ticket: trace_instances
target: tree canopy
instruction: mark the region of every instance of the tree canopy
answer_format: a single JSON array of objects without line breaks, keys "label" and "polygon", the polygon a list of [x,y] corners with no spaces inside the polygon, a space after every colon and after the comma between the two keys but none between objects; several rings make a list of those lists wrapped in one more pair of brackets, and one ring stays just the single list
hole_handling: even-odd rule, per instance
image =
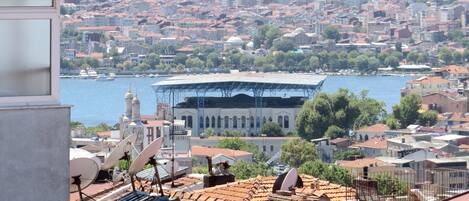
[{"label": "tree canopy", "polygon": [[298,167],[305,162],[317,159],[317,154],[316,150],[315,145],[305,140],[301,139],[295,139],[287,141],[285,144],[282,145],[281,150],[281,155],[280,160],[285,163],[293,167]]},{"label": "tree canopy", "polygon": [[299,171],[301,174],[305,174],[313,176],[317,178],[329,181],[332,183],[343,185],[350,186],[352,182],[350,173],[347,169],[340,167],[336,165],[330,164],[325,163],[319,160],[315,160],[313,161],[309,161],[303,164],[299,167]]},{"label": "tree canopy", "polygon": [[296,120],[296,124],[298,135],[307,140],[321,138],[329,130],[328,135],[332,138],[341,136],[347,133],[348,130],[370,125],[374,124],[380,120],[385,116],[384,103],[378,101],[374,99],[369,98],[366,91],[362,92],[360,96],[354,94],[345,89],[341,89],[337,93],[333,94],[320,93],[312,100],[305,103]]},{"label": "tree canopy", "polygon": [[283,130],[279,125],[278,123],[272,122],[267,122],[263,124],[260,131],[261,134],[265,134],[270,137],[280,137],[285,135]]},{"label": "tree canopy", "polygon": [[230,167],[230,172],[234,175],[237,180],[242,180],[252,178],[258,176],[270,176],[274,175],[273,172],[272,168],[268,167],[265,163],[250,163],[243,161],[239,161]]},{"label": "tree canopy", "polygon": [[419,111],[421,107],[421,104],[422,100],[420,96],[416,94],[410,94],[405,96],[401,99],[399,104],[393,106],[393,110],[392,117],[389,118],[386,123],[387,123],[389,127],[396,127],[395,123],[397,122],[400,127],[401,128],[405,128],[409,125],[416,123],[420,116]]}]

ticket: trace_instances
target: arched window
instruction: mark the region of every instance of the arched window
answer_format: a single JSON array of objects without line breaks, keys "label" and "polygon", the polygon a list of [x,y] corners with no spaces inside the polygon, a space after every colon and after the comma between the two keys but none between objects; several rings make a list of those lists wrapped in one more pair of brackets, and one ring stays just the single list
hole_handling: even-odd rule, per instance
[{"label": "arched window", "polygon": [[241,128],[246,128],[246,118],[247,117],[243,116],[241,118]]},{"label": "arched window", "polygon": [[221,128],[222,123],[222,119],[219,115],[217,119],[217,128]]},{"label": "arched window", "polygon": [[224,128],[229,128],[229,118],[230,117],[226,116],[224,118]]},{"label": "arched window", "polygon": [[192,128],[193,126],[193,120],[191,115],[190,114],[187,118],[187,127]]},{"label": "arched window", "polygon": [[238,121],[237,116],[234,116],[233,119],[233,128],[237,128],[238,127],[237,123]]},{"label": "arched window", "polygon": [[263,123],[264,125],[267,121],[267,119],[264,115],[263,119]]},{"label": "arched window", "polygon": [[284,128],[289,128],[289,116],[286,116],[285,114],[284,119]]},{"label": "arched window", "polygon": [[182,116],[181,119],[182,120],[185,122],[185,126],[187,126],[187,121],[186,116]]},{"label": "arched window", "polygon": [[260,120],[261,122],[260,117],[256,117],[256,128],[259,128],[260,126]]},{"label": "arched window", "polygon": [[204,119],[201,115],[201,117],[199,117],[199,126],[200,128],[204,128]]},{"label": "arched window", "polygon": [[366,142],[369,138],[368,135],[365,135],[364,139],[365,139]]},{"label": "arched window", "polygon": [[268,120],[270,122],[274,121],[273,120],[272,117],[269,117]]},{"label": "arched window", "polygon": [[359,137],[359,141],[362,141],[363,139],[362,135],[360,133]]},{"label": "arched window", "polygon": [[211,121],[211,127],[214,128],[216,127],[216,121],[214,116],[212,116]]},{"label": "arched window", "polygon": [[276,122],[280,125],[279,126],[283,128],[283,116],[278,116],[278,121]]},{"label": "arched window", "polygon": [[250,128],[254,128],[254,117],[252,116],[250,116]]},{"label": "arched window", "polygon": [[205,122],[206,120],[205,125],[205,127],[208,128],[210,127],[210,119],[207,115]]}]

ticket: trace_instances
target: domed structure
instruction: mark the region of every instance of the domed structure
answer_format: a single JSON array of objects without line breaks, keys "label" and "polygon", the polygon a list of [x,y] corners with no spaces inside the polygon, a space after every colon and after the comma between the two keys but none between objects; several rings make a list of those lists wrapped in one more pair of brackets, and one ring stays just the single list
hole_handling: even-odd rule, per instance
[{"label": "domed structure", "polygon": [[132,120],[133,122],[140,121],[140,102],[137,95],[135,95],[132,101]]},{"label": "domed structure", "polygon": [[236,36],[233,36],[229,38],[226,42],[232,44],[241,44],[241,46],[244,42],[242,39]]},{"label": "domed structure", "polygon": [[132,114],[132,104],[133,94],[129,86],[129,89],[125,95],[126,110],[125,115],[128,119],[130,119]]}]

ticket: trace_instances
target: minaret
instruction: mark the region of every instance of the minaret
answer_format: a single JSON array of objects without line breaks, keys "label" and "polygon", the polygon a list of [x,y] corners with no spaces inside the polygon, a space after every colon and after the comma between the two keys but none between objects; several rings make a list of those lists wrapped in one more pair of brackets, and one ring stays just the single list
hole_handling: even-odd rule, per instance
[{"label": "minaret", "polygon": [[131,118],[133,122],[139,122],[141,121],[140,112],[140,102],[137,95],[136,94],[133,98],[132,103],[131,102],[132,106],[131,112],[132,118]]},{"label": "minaret", "polygon": [[125,99],[126,107],[125,116],[129,118],[130,119],[132,115],[132,103],[134,96],[133,98],[133,94],[129,86],[129,89],[127,93],[125,95]]}]

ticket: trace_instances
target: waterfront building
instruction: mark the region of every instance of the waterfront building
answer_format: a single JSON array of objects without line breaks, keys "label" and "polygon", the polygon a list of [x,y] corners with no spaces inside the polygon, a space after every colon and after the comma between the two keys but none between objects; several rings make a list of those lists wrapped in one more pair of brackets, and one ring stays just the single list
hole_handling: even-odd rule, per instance
[{"label": "waterfront building", "polygon": [[[325,76],[309,74],[265,73],[241,72],[233,72],[229,74],[186,75],[173,77],[157,82],[153,86],[157,94],[158,116],[173,117],[169,105],[174,105],[174,118],[184,120],[194,136],[199,136],[208,129],[212,129],[217,134],[222,134],[226,131],[237,131],[250,136],[258,136],[262,125],[267,122],[276,122],[283,128],[285,133],[295,131],[295,120],[304,102],[319,90],[325,80]],[[174,96],[183,97],[186,92],[197,96],[186,97],[184,101],[177,103],[170,98]],[[287,91],[296,93],[298,96],[285,97]],[[221,93],[221,97],[215,97],[216,92]],[[265,93],[272,94],[266,98]],[[212,95],[207,98],[207,94]]]},{"label": "waterfront building", "polygon": [[404,96],[412,93],[417,94],[421,96],[441,91],[448,90],[450,89],[451,85],[450,81],[441,77],[437,77],[425,76],[414,80],[408,81],[405,88],[401,90],[401,95]]}]

